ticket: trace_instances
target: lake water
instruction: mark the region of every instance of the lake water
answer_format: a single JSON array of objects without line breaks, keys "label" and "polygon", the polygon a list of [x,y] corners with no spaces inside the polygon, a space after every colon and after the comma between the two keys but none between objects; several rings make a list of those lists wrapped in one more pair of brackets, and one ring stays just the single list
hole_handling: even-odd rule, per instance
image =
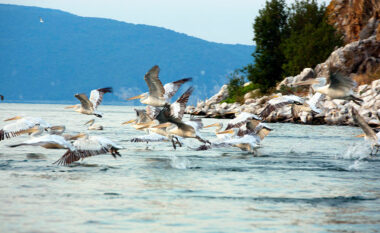
[{"label": "lake water", "polygon": [[[133,136],[145,134],[127,125],[121,126],[122,122],[134,118],[135,114],[132,107],[120,106],[100,106],[99,110],[104,113],[104,117],[95,121],[105,126],[105,131],[91,131],[90,134],[98,134],[106,136],[124,147],[121,158],[113,159],[110,154],[88,158],[70,167],[52,165],[66,151],[62,150],[49,150],[37,147],[26,147],[10,148],[6,146],[26,140],[28,136],[21,136],[0,142],[0,232],[99,232],[103,231],[180,232],[250,232],[254,231],[281,232],[374,232],[380,230],[380,157],[368,157],[369,149],[363,139],[353,137],[363,132],[358,128],[343,126],[317,126],[286,124],[268,124],[274,129],[264,141],[258,151],[258,158],[236,148],[218,149],[207,151],[193,151],[188,148],[200,145],[196,140],[185,140],[186,146],[174,151],[170,143],[135,143],[128,142]],[[7,123],[1,120],[17,115],[38,116],[54,125],[64,124],[70,133],[87,131],[83,124],[94,117],[63,109],[65,105],[0,104],[0,128]],[[213,127],[201,131],[203,136],[210,139],[214,139]],[[216,119],[204,119],[204,124],[215,123]]]}]

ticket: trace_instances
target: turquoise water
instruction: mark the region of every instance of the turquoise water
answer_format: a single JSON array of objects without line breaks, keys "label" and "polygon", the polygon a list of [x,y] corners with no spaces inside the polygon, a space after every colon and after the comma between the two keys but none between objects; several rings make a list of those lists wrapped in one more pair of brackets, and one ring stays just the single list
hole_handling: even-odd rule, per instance
[{"label": "turquoise water", "polygon": [[[353,137],[362,131],[358,128],[343,126],[315,126],[284,124],[270,124],[274,129],[263,142],[255,157],[236,148],[201,151],[192,151],[187,147],[196,147],[199,143],[193,140],[185,140],[186,146],[174,151],[170,143],[132,143],[127,141],[134,136],[144,134],[128,126],[122,126],[121,122],[134,118],[133,108],[124,106],[100,106],[100,111],[104,113],[104,118],[96,121],[105,127],[105,131],[91,131],[90,134],[101,134],[124,146],[121,158],[114,159],[109,155],[101,155],[87,159],[69,167],[61,167],[51,164],[66,151],[62,150],[49,150],[37,147],[26,147],[10,148],[6,146],[26,140],[27,135],[0,142],[0,232],[98,232],[102,231],[209,232],[274,232],[332,232],[374,232],[380,230],[380,157],[368,157],[369,150],[363,139]],[[69,133],[87,131],[83,124],[93,118],[64,109],[62,105],[0,104],[0,127],[6,124],[2,120],[17,115],[39,116],[54,125],[65,124]],[[201,131],[204,137],[212,139],[215,135],[212,128]],[[216,119],[205,119],[204,124],[215,123]]]}]

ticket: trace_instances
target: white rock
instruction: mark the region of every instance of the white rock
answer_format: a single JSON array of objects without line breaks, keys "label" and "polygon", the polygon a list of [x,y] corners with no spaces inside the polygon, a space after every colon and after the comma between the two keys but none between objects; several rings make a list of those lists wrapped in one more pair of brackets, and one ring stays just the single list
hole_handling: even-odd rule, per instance
[{"label": "white rock", "polygon": [[358,92],[360,93],[364,93],[365,92],[369,89],[369,85],[365,84],[364,85],[360,85],[358,88]]}]

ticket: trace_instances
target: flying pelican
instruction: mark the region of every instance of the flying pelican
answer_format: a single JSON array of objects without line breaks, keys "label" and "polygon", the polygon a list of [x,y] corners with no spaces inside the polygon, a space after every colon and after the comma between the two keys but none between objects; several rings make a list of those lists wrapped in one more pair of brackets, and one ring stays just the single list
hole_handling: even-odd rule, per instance
[{"label": "flying pelican", "polygon": [[[371,145],[371,155],[375,154],[379,151],[380,147],[380,132],[376,133],[367,123],[360,115],[356,109],[352,108],[352,114],[354,121],[354,122],[360,126],[364,132],[365,133],[357,136],[358,137],[364,137],[366,141],[367,140],[370,141]],[[374,154],[373,152],[376,148],[376,152]]]},{"label": "flying pelican", "polygon": [[[145,129],[152,136],[145,136],[143,140],[147,140],[146,138],[152,137],[155,141],[158,138],[153,134],[158,134],[168,138],[172,141],[173,146],[176,150],[176,143],[182,146],[180,141],[177,136],[172,135],[168,132],[166,127],[170,126],[170,124],[160,125],[167,123],[172,119],[176,119],[177,121],[181,121],[183,117],[187,102],[194,89],[193,87],[190,87],[173,103],[170,105],[166,104],[158,113],[153,112],[158,110],[156,107],[149,107],[153,109],[147,108],[146,114],[148,114],[147,119],[151,119],[151,116],[155,118],[145,123],[135,124],[141,129]],[[138,138],[131,139],[137,142],[141,141],[139,136]],[[199,125],[192,122],[188,124],[195,124],[195,130]],[[173,140],[176,139],[176,142]]]},{"label": "flying pelican", "polygon": [[259,147],[260,143],[269,133],[272,129],[266,125],[262,123],[257,123],[254,119],[245,123],[238,128],[235,127],[218,133],[221,134],[231,134],[233,135],[222,140],[219,140],[208,145],[203,145],[195,150],[207,150],[212,148],[231,147],[237,147],[244,151],[254,152],[257,147]]},{"label": "flying pelican", "polygon": [[[30,139],[24,142],[17,144],[9,146],[9,147],[30,146],[39,146],[43,147],[47,149],[67,149],[71,151],[75,151],[76,150],[74,146],[64,137],[60,135],[51,134],[47,134],[42,136],[36,137],[34,137],[35,135]],[[33,128],[40,134],[42,133],[41,129],[37,129]],[[71,135],[70,140],[75,140],[77,136],[72,136]]]},{"label": "flying pelican", "polygon": [[268,101],[266,106],[259,114],[259,116],[263,119],[267,118],[270,114],[270,113],[274,111],[278,108],[291,104],[302,104],[304,103],[304,99],[295,95],[285,95],[278,97],[276,96]]},{"label": "flying pelican", "polygon": [[331,99],[340,99],[351,100],[360,106],[363,100],[355,96],[354,97],[353,88],[357,85],[355,81],[339,72],[330,72],[329,78],[321,77],[317,78],[308,80],[294,84],[295,85],[312,85],[312,87],[315,92],[319,92],[327,96]]},{"label": "flying pelican", "polygon": [[246,112],[241,112],[238,116],[228,122],[225,130],[228,130],[234,128],[239,128],[244,125],[248,122],[252,121],[256,123],[257,125],[261,120],[262,119],[258,116],[254,114]]},{"label": "flying pelican", "polygon": [[95,121],[95,119],[92,119],[85,123],[85,125],[90,124],[88,128],[88,130],[103,130],[103,126],[99,124],[94,123]]},{"label": "flying pelican", "polygon": [[143,130],[147,128],[147,124],[151,123],[153,120],[153,118],[149,115],[148,111],[148,107],[150,107],[151,106],[147,106],[147,110],[141,109],[134,109],[136,113],[136,119],[130,120],[122,123],[123,125],[133,123],[132,127],[133,126],[136,130]]},{"label": "flying pelican", "polygon": [[202,128],[205,128],[216,127],[215,132],[215,134],[219,140],[225,140],[231,137],[231,134],[220,134],[221,131],[222,133],[223,123],[219,122],[216,123],[212,124],[211,124],[204,127]]},{"label": "flying pelican", "polygon": [[69,150],[58,160],[53,164],[62,165],[68,165],[78,160],[97,155],[110,153],[115,159],[117,154],[117,156],[122,157],[118,151],[123,148],[116,144],[107,138],[99,136],[90,136],[87,134],[81,134],[76,137],[79,140],[74,141],[73,145],[75,148],[75,150]]},{"label": "flying pelican", "polygon": [[37,126],[37,125],[47,130],[47,129],[51,127],[51,125],[40,118],[34,117],[25,117],[18,116],[11,118],[4,120],[5,121],[10,121],[17,120],[14,122],[6,125],[1,129],[0,130],[0,141],[6,139],[28,133],[30,134],[34,132],[33,127]]},{"label": "flying pelican", "polygon": [[173,82],[166,84],[163,86],[158,76],[160,69],[156,64],[145,74],[144,79],[147,84],[149,89],[149,93],[144,93],[140,95],[127,99],[127,100],[140,99],[141,103],[149,105],[156,107],[161,107],[168,103],[173,95],[177,92],[181,85],[193,79],[191,78],[186,78]]},{"label": "flying pelican", "polygon": [[305,101],[303,104],[293,103],[291,106],[291,110],[294,121],[295,120],[300,117],[301,121],[301,122],[306,123],[307,121],[307,117],[309,113],[312,115],[318,114],[322,113],[323,109],[320,109],[320,100],[326,96],[318,92],[316,92],[310,99]]},{"label": "flying pelican", "polygon": [[84,94],[75,94],[74,96],[78,99],[80,100],[81,104],[74,105],[66,107],[65,109],[72,108],[77,112],[84,114],[90,115],[94,115],[101,118],[102,117],[102,113],[97,111],[97,106],[102,102],[103,96],[106,93],[112,93],[112,90],[113,91],[111,87],[107,87],[105,88],[95,89],[91,91],[90,95],[90,99]]}]

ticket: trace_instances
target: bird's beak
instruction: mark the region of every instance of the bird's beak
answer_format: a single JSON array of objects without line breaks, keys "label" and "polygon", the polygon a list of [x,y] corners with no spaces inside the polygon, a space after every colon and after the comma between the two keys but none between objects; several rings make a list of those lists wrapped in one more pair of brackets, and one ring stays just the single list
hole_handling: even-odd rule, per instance
[{"label": "bird's beak", "polygon": [[140,95],[133,97],[132,97],[128,99],[125,100],[131,100],[143,98],[143,94],[140,94]]},{"label": "bird's beak", "polygon": [[91,123],[95,120],[92,120],[94,119],[88,121],[83,125],[86,125]]},{"label": "bird's beak", "polygon": [[213,123],[215,124],[208,125],[202,128],[207,128],[215,126],[218,126],[219,123]]},{"label": "bird's beak", "polygon": [[31,134],[39,131],[40,129],[38,127],[35,127],[28,129],[24,131],[23,132]]},{"label": "bird's beak", "polygon": [[137,129],[142,129],[149,128],[151,125],[151,123],[137,123],[136,126],[138,126]]},{"label": "bird's beak", "polygon": [[363,134],[358,135],[354,136],[359,138],[360,137],[365,137],[365,136],[364,132]]},{"label": "bird's beak", "polygon": [[231,134],[235,132],[231,129],[227,130],[217,133],[220,134],[226,134],[228,133]]},{"label": "bird's beak", "polygon": [[77,105],[71,105],[73,106],[68,106],[63,109],[68,109],[73,108]]},{"label": "bird's beak", "polygon": [[238,112],[234,111],[228,111],[230,112],[225,112],[225,114],[236,114]]},{"label": "bird's beak", "polygon": [[313,79],[308,79],[310,80],[303,81],[296,83],[292,84],[295,86],[306,85],[318,84],[319,82],[317,80]]},{"label": "bird's beak", "polygon": [[70,138],[71,140],[75,140],[82,137],[85,137],[87,135],[84,133],[80,133],[76,135],[75,135]]},{"label": "bird's beak", "polygon": [[8,121],[21,119],[23,117],[19,116],[14,116],[16,117],[9,118],[3,121]]},{"label": "bird's beak", "polygon": [[53,126],[49,128],[52,130],[62,130],[66,128],[63,126]]},{"label": "bird's beak", "polygon": [[128,124],[136,122],[136,119],[132,119],[134,120],[130,120],[122,123],[122,125]]},{"label": "bird's beak", "polygon": [[168,127],[172,124],[170,122],[166,122],[166,123],[161,124],[151,127],[154,128],[161,128]]}]

